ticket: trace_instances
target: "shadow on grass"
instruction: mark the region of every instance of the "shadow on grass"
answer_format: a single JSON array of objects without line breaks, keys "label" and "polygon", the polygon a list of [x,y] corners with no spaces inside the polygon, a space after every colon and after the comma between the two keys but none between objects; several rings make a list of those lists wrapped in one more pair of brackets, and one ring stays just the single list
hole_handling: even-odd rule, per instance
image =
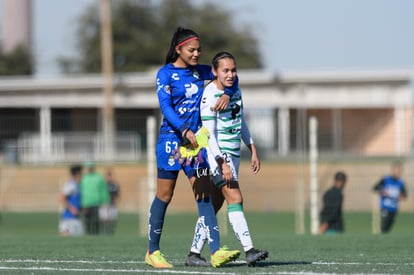
[{"label": "shadow on grass", "polygon": [[[295,265],[309,265],[313,263],[309,261],[260,261],[262,262],[257,262],[255,266],[253,267],[263,267],[276,266]],[[222,268],[231,267],[246,266],[246,263],[242,262],[238,262],[234,263],[229,263],[221,267]]]}]

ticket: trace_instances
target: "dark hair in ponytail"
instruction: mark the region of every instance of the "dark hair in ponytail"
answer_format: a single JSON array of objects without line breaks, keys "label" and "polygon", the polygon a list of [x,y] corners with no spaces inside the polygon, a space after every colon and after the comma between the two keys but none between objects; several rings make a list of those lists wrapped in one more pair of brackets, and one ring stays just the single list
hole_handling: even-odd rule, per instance
[{"label": "dark hair in ponytail", "polygon": [[178,27],[174,33],[172,39],[169,50],[166,57],[165,64],[171,63],[176,61],[178,57],[178,55],[175,49],[177,45],[189,39],[194,38],[199,39],[199,35],[197,33],[190,29],[186,29],[181,27]]},{"label": "dark hair in ponytail", "polygon": [[232,59],[236,64],[236,62],[235,58],[231,53],[223,51],[218,53],[213,57],[212,62],[213,67],[216,71],[218,68],[218,64],[219,60],[223,59],[224,58],[228,58]]}]

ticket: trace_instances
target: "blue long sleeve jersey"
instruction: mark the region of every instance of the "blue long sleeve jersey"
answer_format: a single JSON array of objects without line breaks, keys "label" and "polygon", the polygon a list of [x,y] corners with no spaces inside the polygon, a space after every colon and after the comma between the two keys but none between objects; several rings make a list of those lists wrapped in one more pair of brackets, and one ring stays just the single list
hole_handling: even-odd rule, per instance
[{"label": "blue long sleeve jersey", "polygon": [[[78,183],[75,180],[71,179],[70,181],[66,183],[64,187],[62,192],[66,198],[66,202],[70,204],[80,212],[81,208],[81,198],[80,187]],[[75,215],[66,207],[62,214],[61,213],[61,218],[65,219],[78,218],[78,215]]]},{"label": "blue long sleeve jersey", "polygon": [[[181,132],[188,128],[195,132],[201,126],[200,111],[200,104],[204,88],[204,81],[213,79],[214,77],[211,70],[211,66],[207,65],[197,65],[193,67],[179,68],[170,63],[165,65],[158,71],[156,81],[156,88],[159,102],[163,117],[162,123],[160,129],[160,135],[176,134],[181,139]],[[225,93],[231,97],[237,89],[238,85],[238,79],[237,79],[232,87],[225,90]]]},{"label": "blue long sleeve jersey", "polygon": [[381,192],[381,196],[380,203],[381,209],[386,209],[390,212],[397,212],[399,205],[400,196],[406,197],[407,193],[404,182],[402,179],[391,177],[393,176],[386,176],[376,185],[374,186],[374,190]]}]

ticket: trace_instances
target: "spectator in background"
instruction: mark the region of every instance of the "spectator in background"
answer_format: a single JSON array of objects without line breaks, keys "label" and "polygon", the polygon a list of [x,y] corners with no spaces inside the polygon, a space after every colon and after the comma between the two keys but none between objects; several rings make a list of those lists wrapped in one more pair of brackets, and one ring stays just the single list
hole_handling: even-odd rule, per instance
[{"label": "spectator in background", "polygon": [[0,226],[2,222],[2,212],[4,207],[2,202],[0,199]]},{"label": "spectator in background", "polygon": [[59,234],[62,236],[80,236],[84,234],[83,224],[80,218],[81,206],[81,202],[80,183],[82,175],[82,167],[79,165],[75,165],[70,167],[71,178],[64,186],[61,194],[60,199],[63,204],[65,208],[61,215],[59,225]]},{"label": "spectator in background", "polygon": [[114,234],[115,232],[116,223],[118,218],[118,212],[117,203],[119,196],[119,187],[118,183],[114,179],[112,170],[108,169],[106,173],[106,180],[108,187],[110,202],[109,206],[105,207],[101,207],[100,212],[100,217],[102,221],[103,231],[106,234]]},{"label": "spectator in background", "polygon": [[87,234],[94,235],[101,233],[101,230],[99,214],[99,208],[103,205],[109,205],[109,194],[107,185],[105,180],[103,176],[95,170],[95,166],[93,162],[88,161],[85,164],[88,172],[83,175],[81,183],[81,203],[83,210],[85,225],[86,230]]},{"label": "spectator in background", "polygon": [[374,191],[379,192],[380,196],[381,223],[381,233],[388,233],[393,225],[398,211],[399,203],[400,199],[405,199],[407,196],[405,185],[401,177],[402,172],[403,168],[402,163],[398,162],[393,162],[391,169],[391,175],[386,176],[379,181],[373,188]]},{"label": "spectator in background", "polygon": [[323,208],[320,215],[321,219],[321,224],[319,230],[320,234],[327,234],[344,233],[344,225],[342,212],[343,198],[343,189],[345,186],[347,178],[345,173],[341,172],[337,172],[334,176],[334,183],[332,187],[326,191],[323,197]]},{"label": "spectator in background", "polygon": [[[5,207],[1,199],[1,193],[0,196],[0,225],[2,222],[2,212]],[[0,178],[1,176],[1,169],[0,171]]]}]

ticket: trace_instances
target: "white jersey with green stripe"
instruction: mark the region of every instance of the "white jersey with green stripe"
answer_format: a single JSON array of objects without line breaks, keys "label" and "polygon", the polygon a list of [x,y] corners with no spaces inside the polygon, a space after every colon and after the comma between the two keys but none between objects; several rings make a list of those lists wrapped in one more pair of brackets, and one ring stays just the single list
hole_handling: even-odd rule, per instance
[{"label": "white jersey with green stripe", "polygon": [[[213,153],[217,156],[221,152],[233,157],[240,158],[243,109],[241,92],[239,88],[232,97],[228,107],[224,110],[219,112],[215,112],[212,110],[215,105],[218,98],[222,95],[224,91],[219,90],[214,82],[212,82],[205,87],[200,107],[202,124],[209,130],[211,138],[215,138],[218,146],[218,148],[211,148]],[[209,141],[210,148],[212,144]]]},{"label": "white jersey with green stripe", "polygon": [[243,108],[241,92],[239,88],[231,98],[228,108],[219,112],[214,112],[213,109],[217,100],[224,92],[219,90],[213,81],[205,87],[200,106],[202,125],[207,128],[210,134],[207,151],[210,168],[213,180],[216,186],[221,187],[225,182],[223,179],[221,169],[216,160],[221,157],[230,167],[234,181],[238,181],[238,174],[240,162],[241,144],[241,139],[247,145],[253,144],[253,140],[250,134],[248,127],[243,118]]}]

